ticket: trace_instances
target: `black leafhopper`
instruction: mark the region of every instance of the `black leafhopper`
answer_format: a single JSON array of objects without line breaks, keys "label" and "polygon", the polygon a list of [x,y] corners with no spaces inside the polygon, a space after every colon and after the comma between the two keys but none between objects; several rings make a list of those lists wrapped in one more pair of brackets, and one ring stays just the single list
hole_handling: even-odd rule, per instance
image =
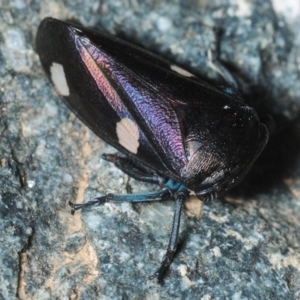
[{"label": "black leafhopper", "polygon": [[165,272],[171,263],[176,249],[182,206],[191,193],[195,194],[200,200],[207,201],[221,196],[243,179],[267,143],[269,130],[259,121],[256,111],[244,103],[240,92],[234,87],[214,87],[177,66],[151,53],[115,37],[76,26],[51,18],[45,18],[40,25],[36,39],[36,48],[43,67],[54,88],[73,112],[94,132],[105,141],[120,151],[123,155],[103,154],[103,158],[110,162],[130,176],[136,179],[161,185],[161,191],[152,193],[119,195],[111,194],[96,198],[84,204],[71,205],[73,212],[85,206],[109,202],[142,202],[161,201],[171,198],[175,199],[175,209],[170,239],[166,253],[159,267],[150,278],[155,279],[161,284]]}]

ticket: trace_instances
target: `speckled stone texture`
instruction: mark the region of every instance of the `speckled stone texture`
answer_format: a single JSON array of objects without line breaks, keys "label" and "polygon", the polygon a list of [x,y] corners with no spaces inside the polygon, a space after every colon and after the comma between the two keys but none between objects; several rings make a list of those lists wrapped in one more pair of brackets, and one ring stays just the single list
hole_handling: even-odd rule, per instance
[{"label": "speckled stone texture", "polygon": [[[238,0],[138,1],[117,0],[87,1],[49,1],[1,0],[0,5],[0,147],[0,299],[203,299],[300,299],[300,121],[298,117],[300,105],[300,4],[297,0],[272,0],[242,1]],[[208,49],[234,71],[242,83],[246,99],[273,128],[270,143],[243,183],[222,199],[206,205],[195,199],[187,201],[182,220],[179,250],[162,287],[146,279],[159,264],[167,245],[174,202],[147,204],[108,204],[71,215],[68,201],[82,202],[106,192],[119,193],[153,191],[159,187],[134,181],[100,158],[102,152],[115,153],[114,149],[105,144],[81,123],[62,103],[45,77],[34,49],[35,34],[40,21],[47,16],[76,20],[87,26],[95,26],[139,44],[201,76],[217,82],[220,78],[206,65]]]}]

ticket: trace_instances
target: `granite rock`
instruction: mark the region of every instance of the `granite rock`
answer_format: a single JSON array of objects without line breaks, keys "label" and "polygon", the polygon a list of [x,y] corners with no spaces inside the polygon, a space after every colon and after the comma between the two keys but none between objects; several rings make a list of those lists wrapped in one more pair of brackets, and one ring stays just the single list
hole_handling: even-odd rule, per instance
[{"label": "granite rock", "polygon": [[[1,0],[0,5],[0,238],[0,299],[265,299],[300,299],[300,122],[299,118],[300,100],[300,5],[298,1],[260,0],[251,2],[234,0],[189,1],[127,1],[123,0],[107,1],[47,1]],[[257,109],[263,120],[271,120],[272,134],[268,146],[249,174],[239,186],[220,200],[207,204],[193,198],[187,201],[182,220],[178,253],[162,287],[147,279],[159,264],[167,245],[174,205],[172,201],[150,204],[107,204],[70,215],[69,200],[79,203],[107,192],[119,193],[153,191],[159,187],[133,180],[100,158],[102,152],[115,153],[114,149],[104,143],[80,122],[63,104],[45,77],[34,49],[36,29],[45,16],[75,20],[86,26],[96,27],[136,43],[215,83],[223,80],[207,66],[207,52],[209,51],[231,69],[242,83],[246,100]]]}]

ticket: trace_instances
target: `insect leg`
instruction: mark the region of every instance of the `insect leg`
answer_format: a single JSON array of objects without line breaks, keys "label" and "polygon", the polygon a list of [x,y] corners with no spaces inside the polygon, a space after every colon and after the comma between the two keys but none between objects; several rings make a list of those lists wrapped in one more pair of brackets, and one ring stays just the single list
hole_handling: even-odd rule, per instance
[{"label": "insect leg", "polygon": [[217,59],[213,59],[212,53],[209,49],[207,53],[208,59],[208,66],[219,74],[219,75],[223,77],[225,81],[230,85],[225,87],[223,86],[218,87],[225,93],[231,95],[241,97],[241,95],[242,87],[240,83],[230,71]]},{"label": "insect leg", "polygon": [[186,188],[182,187],[182,189],[178,191],[175,195],[175,209],[174,213],[171,233],[169,242],[165,256],[164,256],[159,268],[156,270],[154,274],[149,277],[149,279],[156,279],[156,281],[161,285],[163,281],[163,277],[166,271],[172,262],[176,249],[178,240],[178,236],[180,224],[180,220],[182,207],[184,202],[187,198],[188,196],[188,192]]},{"label": "insect leg", "polygon": [[102,157],[105,160],[112,163],[118,168],[126,174],[135,179],[138,180],[142,181],[162,185],[165,181],[166,183],[166,179],[154,173],[150,173],[144,170],[140,167],[133,161],[129,158],[125,157],[121,157],[115,154],[103,154]]},{"label": "insect leg", "polygon": [[160,191],[158,192],[153,192],[141,194],[127,194],[123,195],[109,194],[106,195],[101,197],[97,197],[85,203],[81,204],[73,204],[72,202],[68,202],[71,207],[71,213],[74,214],[76,210],[82,209],[82,208],[95,205],[99,205],[103,204],[107,202],[145,202],[162,201],[167,199],[171,197],[173,193],[172,192],[167,186]]}]

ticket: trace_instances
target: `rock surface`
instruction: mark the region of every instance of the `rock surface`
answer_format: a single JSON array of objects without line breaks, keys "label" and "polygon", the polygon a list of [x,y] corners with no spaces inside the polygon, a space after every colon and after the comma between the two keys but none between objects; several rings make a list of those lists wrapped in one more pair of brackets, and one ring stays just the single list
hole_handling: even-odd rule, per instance
[{"label": "rock surface", "polygon": [[[300,121],[298,117],[300,106],[300,5],[298,1],[262,0],[253,2],[233,0],[195,1],[120,1],[49,1],[1,0],[0,5],[0,239],[0,299],[271,299],[300,299]],[[34,41],[38,24],[46,15],[62,19],[74,19],[86,26],[95,26],[139,44],[201,76],[215,80],[217,75],[207,67],[207,50],[215,54],[219,48],[219,58],[235,71],[243,86],[246,98],[262,116],[271,115],[276,126],[266,149],[242,184],[222,199],[206,205],[195,199],[187,201],[181,229],[179,250],[162,287],[146,279],[157,266],[166,249],[173,211],[173,202],[149,204],[106,204],[71,216],[68,201],[82,202],[106,192],[125,193],[130,190],[134,192],[151,191],[159,187],[135,181],[99,158],[103,152],[115,153],[114,149],[104,143],[80,122],[61,102],[44,75],[34,48]]]}]

